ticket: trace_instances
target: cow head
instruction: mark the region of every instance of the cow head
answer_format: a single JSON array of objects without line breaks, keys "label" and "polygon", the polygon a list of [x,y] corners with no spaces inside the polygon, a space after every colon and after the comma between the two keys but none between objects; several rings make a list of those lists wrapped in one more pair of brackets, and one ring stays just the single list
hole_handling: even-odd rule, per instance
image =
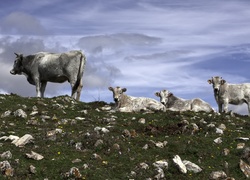
[{"label": "cow head", "polygon": [[154,94],[158,97],[160,97],[160,102],[164,105],[166,105],[168,102],[169,96],[170,98],[173,94],[167,90],[163,90],[159,92],[157,92]]},{"label": "cow head", "polygon": [[214,93],[217,94],[219,92],[220,88],[220,86],[224,84],[225,83],[227,82],[223,79],[221,78],[223,77],[216,76],[214,77],[212,77],[212,78],[208,80],[208,83],[213,85]]},{"label": "cow head", "polygon": [[22,65],[23,55],[21,54],[14,53],[16,56],[16,58],[14,62],[13,69],[9,72],[13,75],[20,74],[18,75],[22,74],[22,67],[23,69]]},{"label": "cow head", "polygon": [[114,87],[109,87],[108,89],[113,92],[113,98],[115,102],[119,102],[124,91],[125,93],[127,89],[126,88],[122,88],[117,86],[118,87],[112,88]]}]

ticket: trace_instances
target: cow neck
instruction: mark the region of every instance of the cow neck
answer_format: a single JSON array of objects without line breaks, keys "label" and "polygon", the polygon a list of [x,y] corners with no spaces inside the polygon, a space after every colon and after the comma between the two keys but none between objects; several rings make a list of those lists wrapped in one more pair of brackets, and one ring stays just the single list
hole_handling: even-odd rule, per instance
[{"label": "cow neck", "polygon": [[219,94],[223,94],[226,93],[228,88],[227,89],[228,85],[229,84],[225,83],[224,84],[220,86],[219,93]]},{"label": "cow neck", "polygon": [[35,58],[34,55],[28,55],[30,56],[23,57],[22,64],[22,71],[28,75],[30,75],[30,72],[32,68],[33,59]]},{"label": "cow neck", "polygon": [[119,103],[118,106],[119,107],[126,106],[127,103],[129,98],[126,94],[122,94],[119,102],[117,103]]},{"label": "cow neck", "polygon": [[28,82],[31,82],[29,83],[34,84],[33,79],[32,70],[33,66],[32,65],[34,61],[35,57],[34,55],[28,55],[30,56],[23,57],[22,64],[22,72],[24,73],[27,78]]},{"label": "cow neck", "polygon": [[179,98],[174,95],[173,95],[169,97],[168,98],[167,106],[170,107],[175,104],[175,102],[179,101],[181,99]]}]

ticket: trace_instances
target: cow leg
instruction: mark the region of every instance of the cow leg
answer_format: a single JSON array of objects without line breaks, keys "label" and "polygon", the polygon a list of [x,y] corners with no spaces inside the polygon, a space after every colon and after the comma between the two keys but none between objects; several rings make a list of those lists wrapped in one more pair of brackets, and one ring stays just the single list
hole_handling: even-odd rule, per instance
[{"label": "cow leg", "polygon": [[228,111],[228,101],[226,101],[225,103],[224,101],[223,110],[226,114]]},{"label": "cow leg", "polygon": [[36,81],[36,93],[37,97],[41,97],[41,85],[40,81]]},{"label": "cow leg", "polygon": [[75,89],[74,87],[76,82],[74,81],[70,81],[71,89],[72,90],[71,97],[75,99],[76,99],[76,96],[77,88]]},{"label": "cow leg", "polygon": [[40,87],[41,93],[41,97],[44,97],[45,87],[46,89],[47,82],[45,81],[46,82],[41,82],[41,89]]},{"label": "cow leg", "polygon": [[222,113],[222,103],[218,103],[218,109],[219,113]]},{"label": "cow leg", "polygon": [[82,87],[83,87],[82,80],[81,80],[79,85],[77,89],[77,93],[76,100],[79,101],[80,99]]}]

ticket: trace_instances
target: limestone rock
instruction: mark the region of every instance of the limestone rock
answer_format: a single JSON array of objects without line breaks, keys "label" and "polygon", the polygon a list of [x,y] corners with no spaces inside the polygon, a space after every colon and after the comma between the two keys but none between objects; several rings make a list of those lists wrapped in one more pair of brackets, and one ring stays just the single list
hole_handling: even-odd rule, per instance
[{"label": "limestone rock", "polygon": [[173,159],[174,162],[180,171],[181,172],[185,174],[187,173],[187,169],[185,165],[182,161],[180,157],[177,155],[175,155]]},{"label": "limestone rock", "polygon": [[26,156],[29,158],[36,160],[42,160],[44,157],[41,155],[33,151],[32,150],[30,154],[26,153]]},{"label": "limestone rock", "polygon": [[199,166],[189,161],[185,160],[183,160],[183,162],[186,167],[188,171],[193,171],[191,172],[198,173],[202,171],[202,170]]},{"label": "limestone rock", "polygon": [[225,172],[223,171],[214,171],[210,174],[209,179],[215,180],[219,179],[223,179],[227,178],[227,176]]}]

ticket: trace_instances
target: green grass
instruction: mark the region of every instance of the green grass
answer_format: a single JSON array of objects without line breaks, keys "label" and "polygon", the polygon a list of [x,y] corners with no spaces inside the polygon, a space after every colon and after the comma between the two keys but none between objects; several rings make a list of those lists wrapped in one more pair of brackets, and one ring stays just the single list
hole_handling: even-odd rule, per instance
[{"label": "green grass", "polygon": [[[161,112],[145,114],[146,113],[124,113],[103,111],[99,109],[107,104],[104,102],[93,102],[89,103],[77,102],[67,96],[63,96],[52,98],[25,98],[12,94],[10,95],[0,95],[0,115],[9,110],[13,112],[21,108],[27,113],[28,117],[24,119],[16,117],[12,113],[9,117],[0,118],[0,137],[7,136],[12,134],[20,137],[26,134],[31,134],[34,138],[34,143],[27,144],[23,147],[17,147],[9,141],[1,141],[0,154],[6,151],[10,150],[12,154],[12,159],[6,159],[0,158],[0,162],[5,160],[9,161],[14,171],[14,177],[8,177],[1,174],[0,179],[70,179],[64,175],[73,167],[77,167],[82,175],[81,179],[127,179],[131,178],[138,179],[154,178],[157,173],[152,164],[156,161],[164,159],[168,161],[169,166],[167,170],[164,170],[165,175],[165,179],[209,179],[209,174],[213,171],[222,170],[226,172],[228,176],[238,179],[244,179],[245,175],[241,171],[239,167],[239,162],[242,155],[242,149],[236,149],[238,143],[243,141],[235,140],[236,137],[249,137],[250,131],[250,121],[249,117],[237,115],[233,118],[225,114],[221,115],[203,113],[185,112],[184,113],[167,111],[166,113]],[[204,170],[197,174],[190,172],[186,174],[181,174],[173,163],[172,159],[175,155],[179,155],[183,160],[186,159],[200,166]],[[215,134],[215,128],[206,126],[213,122],[217,127],[221,124],[225,124],[227,128],[221,136],[223,141],[221,144],[216,144],[212,141],[221,135]],[[28,159],[25,154],[34,151],[44,156],[44,159],[37,161],[32,159]],[[64,132],[56,134],[56,139],[52,140],[47,137],[47,132],[55,129],[60,128]],[[97,133],[94,129],[97,127],[106,127],[111,132],[105,133]],[[167,145],[162,148],[156,147],[153,142],[163,142],[167,140]],[[38,110],[38,114],[34,116],[29,116],[35,105]],[[36,173],[32,175],[29,171],[30,164],[36,167]],[[222,154],[224,147],[231,151],[227,157]],[[130,137],[122,135],[125,129],[133,133]],[[193,131],[191,123],[196,123],[200,129]],[[147,169],[142,169],[139,163],[145,163],[150,167]],[[95,143],[99,140],[103,140],[103,144],[95,147]],[[42,120],[41,115],[46,115],[52,117],[49,119]],[[144,118],[147,122],[143,124],[138,122],[140,118]],[[183,120],[187,120],[189,124],[185,130]],[[230,165],[227,171],[224,166],[225,160]],[[75,148],[77,143],[82,145],[80,150]],[[83,120],[75,120],[76,116],[84,118]],[[94,158],[93,154],[97,154],[101,158]],[[71,162],[76,159],[82,160],[76,163]],[[148,143],[148,149],[141,148]],[[115,148],[113,144],[118,144],[120,148]],[[136,175],[132,176],[130,171],[134,171]],[[244,143],[249,147],[249,141]],[[207,124],[201,123],[203,119]],[[83,110],[88,111],[85,114]],[[96,111],[97,107],[100,111]],[[109,119],[113,116],[113,120]]]}]

